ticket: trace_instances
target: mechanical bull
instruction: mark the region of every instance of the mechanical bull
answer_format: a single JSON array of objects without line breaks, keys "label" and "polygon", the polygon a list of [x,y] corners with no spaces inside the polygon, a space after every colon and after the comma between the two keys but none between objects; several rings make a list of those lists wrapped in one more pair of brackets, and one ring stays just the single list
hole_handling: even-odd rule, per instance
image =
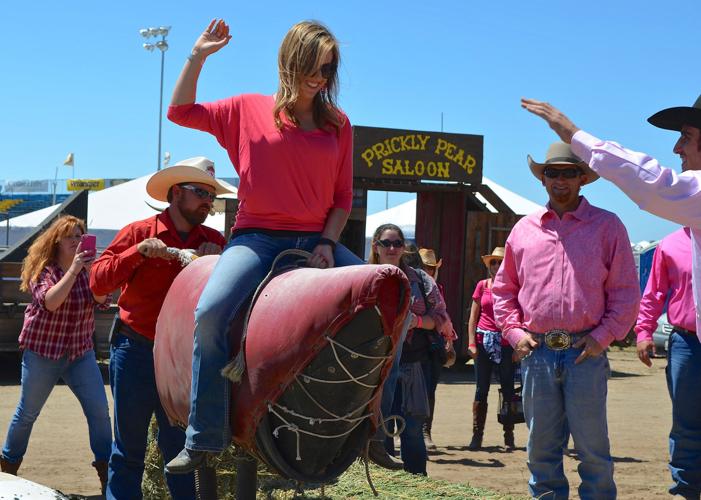
[{"label": "mechanical bull", "polygon": [[[230,422],[234,443],[284,477],[303,482],[328,482],[342,474],[365,449],[367,439],[379,425],[381,388],[393,361],[409,308],[409,282],[397,267],[384,265],[359,265],[325,270],[292,266],[272,273],[253,298],[252,306],[234,321],[229,332],[234,357],[242,350],[246,368],[239,382],[232,384]],[[195,306],[218,258],[212,256],[196,259],[180,273],[170,288],[158,319],[154,351],[157,385],[162,403],[172,423],[186,427],[189,414]]]}]

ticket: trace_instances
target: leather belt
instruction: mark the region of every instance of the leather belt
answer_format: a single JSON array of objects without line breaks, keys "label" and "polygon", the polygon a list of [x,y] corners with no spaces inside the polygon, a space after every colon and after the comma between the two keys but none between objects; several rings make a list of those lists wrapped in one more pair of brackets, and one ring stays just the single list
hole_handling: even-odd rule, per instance
[{"label": "leather belt", "polygon": [[148,347],[152,349],[154,344],[153,341],[145,337],[123,323],[119,326],[119,333],[128,338],[136,342]]},{"label": "leather belt", "polygon": [[672,331],[680,334],[683,335],[696,337],[697,336],[696,332],[692,331],[676,326],[672,325]]},{"label": "leather belt", "polygon": [[539,342],[554,351],[560,351],[568,349],[579,340],[590,333],[594,329],[590,329],[579,332],[569,332],[563,329],[553,329],[543,333],[533,332],[529,331],[529,333],[543,337],[543,342]]}]

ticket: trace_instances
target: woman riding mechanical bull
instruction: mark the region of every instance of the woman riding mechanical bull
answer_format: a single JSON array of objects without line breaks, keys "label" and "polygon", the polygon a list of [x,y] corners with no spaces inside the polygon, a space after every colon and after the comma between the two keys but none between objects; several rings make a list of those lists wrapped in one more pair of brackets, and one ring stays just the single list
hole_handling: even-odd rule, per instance
[{"label": "woman riding mechanical bull", "polygon": [[277,254],[288,249],[299,249],[311,252],[306,265],[322,269],[363,263],[338,241],[352,205],[352,130],[348,117],[337,107],[339,51],[338,42],[327,28],[316,22],[302,22],[293,26],[282,41],[278,56],[279,86],[275,95],[244,94],[209,103],[195,103],[198,77],[207,58],[227,45],[231,39],[228,23],[214,19],[197,40],[176,84],[168,114],[169,119],[180,125],[211,133],[226,150],[240,178],[238,214],[231,238],[203,291],[196,308],[190,407],[184,450],[166,466],[170,473],[187,473],[206,464],[207,454],[222,452],[231,442],[229,419],[229,382],[220,373],[230,359],[229,326],[266,275]]}]

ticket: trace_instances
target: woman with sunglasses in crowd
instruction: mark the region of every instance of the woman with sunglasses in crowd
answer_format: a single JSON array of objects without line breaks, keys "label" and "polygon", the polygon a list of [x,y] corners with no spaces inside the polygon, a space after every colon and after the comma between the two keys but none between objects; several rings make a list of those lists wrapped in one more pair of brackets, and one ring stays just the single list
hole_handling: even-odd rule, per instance
[{"label": "woman with sunglasses in crowd", "polygon": [[185,448],[166,468],[172,473],[187,473],[202,465],[208,452],[222,452],[230,443],[228,381],[219,374],[229,360],[228,332],[230,323],[268,272],[275,257],[284,250],[294,248],[310,251],[308,264],[319,269],[363,263],[337,241],[348,218],[352,203],[352,130],[349,120],[336,104],[340,55],[338,42],[328,29],[317,22],[304,21],[294,25],[283,39],[278,56],[279,83],[275,95],[244,94],[209,103],[195,103],[198,77],[207,58],[227,45],[231,38],[228,24],[222,20],[213,20],[195,43],[176,84],[168,114],[169,119],[178,124],[211,133],[226,150],[240,178],[238,211],[230,242],[220,258],[199,300],[195,315],[196,324],[193,358],[191,404]]},{"label": "woman with sunglasses in crowd", "polygon": [[96,361],[93,343],[95,306],[105,309],[109,307],[108,296],[95,296],[89,288],[89,276],[95,256],[95,250],[81,250],[81,237],[85,232],[84,222],[76,217],[66,215],[58,218],[32,243],[22,264],[20,289],[31,293],[32,301],[25,310],[24,322],[19,338],[19,347],[23,351],[20,400],[10,424],[0,460],[2,472],[16,475],[27,449],[33,425],[55,385],[62,379],[79,400],[88,423],[89,441],[95,460],[92,464],[96,469],[104,494],[107,478],[107,466],[111,450],[112,436],[107,399],[102,376]]},{"label": "woman with sunglasses in crowd", "polygon": [[[504,257],[504,247],[496,247],[490,255],[481,256],[488,271],[488,279],[479,281],[474,292],[468,326],[468,352],[475,362],[476,388],[473,404],[473,435],[467,449],[474,451],[481,449],[488,407],[488,395],[491,383],[492,369],[498,370],[502,395],[505,401],[512,401],[514,393],[514,372],[513,349],[506,340],[502,338],[501,333],[494,320],[492,289],[493,280],[499,269]],[[513,422],[504,421],[503,428],[505,446],[509,449],[515,448]]]},{"label": "woman with sunglasses in crowd", "polygon": [[[389,413],[400,415],[405,420],[405,427],[400,436],[402,461],[407,472],[426,475],[427,452],[423,437],[423,424],[430,414],[427,388],[428,384],[431,342],[430,333],[435,329],[446,341],[446,349],[452,349],[453,341],[456,337],[442,297],[434,280],[424,271],[410,267],[404,261],[405,238],[400,228],[393,224],[385,224],[378,227],[374,232],[371,244],[370,264],[389,264],[400,267],[410,281],[412,301],[410,308],[410,318],[409,329],[401,349],[398,370],[391,370],[398,374],[395,382],[392,372],[383,386],[383,418],[387,418]],[[393,401],[389,405],[391,411],[387,410],[388,396],[395,385]],[[388,451],[393,452],[393,440],[387,439]]]}]

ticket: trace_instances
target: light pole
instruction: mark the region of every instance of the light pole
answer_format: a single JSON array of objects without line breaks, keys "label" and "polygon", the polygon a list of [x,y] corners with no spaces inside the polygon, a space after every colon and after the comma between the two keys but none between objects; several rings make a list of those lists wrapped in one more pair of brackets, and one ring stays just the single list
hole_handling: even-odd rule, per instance
[{"label": "light pole", "polygon": [[160,80],[159,120],[158,133],[158,145],[157,170],[160,170],[161,166],[161,146],[162,124],[163,92],[164,64],[164,59],[165,53],[168,49],[166,38],[171,28],[170,26],[162,27],[156,28],[151,27],[151,28],[142,29],[138,32],[145,38],[148,39],[152,37],[156,38],[160,36],[162,38],[154,43],[144,43],[143,48],[151,52],[157,47],[161,53]]}]

